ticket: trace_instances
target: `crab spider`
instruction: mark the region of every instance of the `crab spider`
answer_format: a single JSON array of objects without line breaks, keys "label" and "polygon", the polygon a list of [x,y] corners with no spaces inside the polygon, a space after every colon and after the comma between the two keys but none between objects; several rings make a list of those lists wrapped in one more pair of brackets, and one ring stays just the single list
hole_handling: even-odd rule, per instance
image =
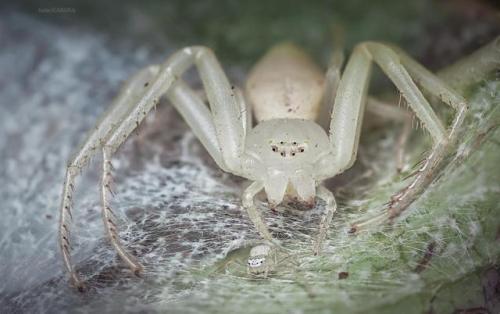
[{"label": "crab spider", "polygon": [[260,244],[251,248],[249,254],[247,261],[247,274],[255,276],[259,276],[261,275],[265,278],[267,278],[270,272],[274,272],[275,268],[279,263],[277,253],[271,246],[264,244]]},{"label": "crab spider", "polygon": [[[109,198],[111,175],[111,156],[157,103],[161,96],[165,94],[221,169],[254,182],[243,192],[242,203],[260,235],[269,242],[279,245],[273,238],[254,203],[254,196],[264,189],[271,207],[282,202],[287,195],[313,206],[316,197],[323,199],[326,204],[314,245],[314,253],[319,254],[333,216],[337,208],[333,194],[320,183],[350,168],[356,158],[372,62],[376,63],[395,85],[433,139],[433,149],[416,173],[411,183],[391,199],[387,211],[379,220],[390,220],[400,214],[431,180],[434,167],[443,158],[446,148],[462,121],[467,108],[465,99],[440,79],[397,48],[377,42],[365,42],[356,46],[341,76],[342,58],[336,58],[325,75],[302,51],[290,44],[277,45],[253,69],[247,81],[245,95],[237,88],[232,87],[212,51],[204,47],[188,47],[176,52],[161,65],[152,65],[140,71],[129,80],[67,166],[60,213],[59,235],[64,264],[76,286],[81,287],[82,283],[72,266],[70,259],[69,224],[71,219],[71,205],[76,176],[96,153],[102,153],[101,203],[105,230],[118,254],[134,273],[140,273],[143,268],[136,258],[126,251],[118,237],[117,227],[113,221]],[[438,97],[457,111],[451,127],[446,128],[437,116],[415,82],[424,90]],[[193,65],[197,68],[203,84],[208,104],[182,80],[181,75]],[[315,122],[323,100],[332,108],[328,132]],[[258,124],[252,126],[251,106]]]}]

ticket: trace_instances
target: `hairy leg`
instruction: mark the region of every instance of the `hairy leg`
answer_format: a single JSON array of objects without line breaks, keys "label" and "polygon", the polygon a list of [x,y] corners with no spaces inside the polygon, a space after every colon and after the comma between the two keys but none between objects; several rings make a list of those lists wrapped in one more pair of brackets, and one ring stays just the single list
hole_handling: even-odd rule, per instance
[{"label": "hairy leg", "polygon": [[[405,75],[412,78],[425,90],[431,94],[439,98],[446,104],[455,109],[456,113],[455,117],[451,125],[440,138],[430,128],[430,120],[428,116],[422,113],[421,107],[428,107],[432,110],[426,101],[424,102],[409,99],[409,104],[419,118],[423,123],[424,128],[428,129],[433,136],[434,142],[434,146],[431,152],[423,162],[419,169],[415,172],[411,183],[392,197],[388,205],[389,219],[393,219],[396,217],[413,202],[418,195],[433,180],[438,166],[445,156],[447,148],[455,140],[459,127],[462,123],[467,109],[467,105],[465,99],[459,94],[453,90],[442,80],[419,64],[405,53],[398,49],[390,48],[384,45],[375,43],[368,43],[368,48],[373,55],[375,60],[398,87],[402,91],[403,95],[410,93],[410,89],[404,85],[408,81],[404,79],[399,70],[394,68],[394,64],[399,64],[402,69],[407,69],[409,75]],[[391,53],[396,50],[396,54]],[[414,85],[413,81],[409,81]],[[403,88],[407,88],[406,92]]]},{"label": "hairy leg", "polygon": [[70,232],[69,228],[71,223],[72,217],[71,213],[73,194],[76,182],[76,178],[100,148],[102,144],[109,136],[116,126],[128,113],[144,89],[144,85],[154,78],[158,71],[158,67],[152,66],[140,71],[127,81],[122,88],[119,94],[113,101],[108,111],[104,114],[95,127],[89,134],[77,152],[72,158],[67,166],[60,208],[59,235],[59,243],[63,258],[65,267],[70,275],[74,285],[80,288],[82,287],[82,283],[72,267],[70,255]]},{"label": "hairy leg", "polygon": [[112,190],[111,183],[112,179],[111,170],[112,169],[111,162],[111,157],[105,149],[103,149],[103,161],[102,168],[101,187],[102,217],[106,232],[111,243],[120,257],[127,265],[131,269],[134,274],[139,275],[143,268],[143,266],[138,262],[136,258],[126,251],[119,238],[117,227],[113,219],[113,214],[109,198],[109,194]]},{"label": "hairy leg", "polygon": [[[456,109],[457,113],[448,134],[448,145],[453,141],[467,109],[465,103],[461,101],[461,97],[454,90],[462,91],[471,85],[481,81],[500,67],[500,36],[468,56],[438,72],[437,77],[420,65],[399,48],[395,46],[389,45],[401,57],[401,61],[419,84],[426,85],[429,92],[449,104]],[[432,180],[434,170],[445,153],[447,145],[439,145],[427,158],[422,161],[419,169],[414,173],[415,179],[409,186],[393,196],[389,206],[394,206],[392,211],[388,211],[369,220],[353,225],[352,233],[366,226],[383,222],[392,219],[404,208],[404,204],[398,200],[406,195],[409,201],[411,194],[416,192],[411,188],[419,184],[425,184],[425,180]],[[399,204],[399,208],[395,206]]]},{"label": "hairy leg", "polygon": [[[409,57],[398,54],[390,47],[379,43],[369,42],[360,44],[356,47],[347,65],[337,91],[330,129],[330,138],[337,157],[333,171],[339,172],[350,167],[354,161],[356,156],[362,117],[364,112],[364,106],[370,71],[372,61],[378,64],[384,72],[396,86],[434,141],[434,148],[417,173],[412,183],[393,197],[389,205],[387,216],[392,219],[400,214],[432,180],[433,172],[445,154],[447,146],[456,134],[457,129],[463,120],[466,109],[465,100],[434,75],[420,66]],[[448,132],[443,126],[441,122],[413,80],[412,75],[424,89],[435,95],[440,96],[442,100],[457,110],[457,115]]]}]

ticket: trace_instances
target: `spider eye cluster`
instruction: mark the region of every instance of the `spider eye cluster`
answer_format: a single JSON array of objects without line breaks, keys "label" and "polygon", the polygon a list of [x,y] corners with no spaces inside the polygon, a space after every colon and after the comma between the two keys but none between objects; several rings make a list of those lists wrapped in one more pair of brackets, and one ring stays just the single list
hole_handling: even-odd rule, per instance
[{"label": "spider eye cluster", "polygon": [[252,258],[248,260],[248,266],[254,268],[254,267],[258,267],[262,266],[265,261],[265,258],[263,257],[259,258]]},{"label": "spider eye cluster", "polygon": [[297,154],[304,153],[306,149],[305,144],[301,144],[296,141],[288,142],[284,141],[281,141],[276,144],[271,145],[271,148],[272,152],[278,153],[283,157],[288,157],[286,156],[295,157]]}]

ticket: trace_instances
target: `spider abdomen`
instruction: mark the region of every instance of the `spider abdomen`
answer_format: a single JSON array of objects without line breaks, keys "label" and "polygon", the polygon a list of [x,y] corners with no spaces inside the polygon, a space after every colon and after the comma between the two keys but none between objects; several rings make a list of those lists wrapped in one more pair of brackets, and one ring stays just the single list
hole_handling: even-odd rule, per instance
[{"label": "spider abdomen", "polygon": [[267,53],[253,68],[246,82],[246,95],[253,109],[257,122],[274,119],[304,119],[313,120],[317,118],[324,87],[324,73],[310,58],[303,50],[290,43],[284,43],[276,46]]}]

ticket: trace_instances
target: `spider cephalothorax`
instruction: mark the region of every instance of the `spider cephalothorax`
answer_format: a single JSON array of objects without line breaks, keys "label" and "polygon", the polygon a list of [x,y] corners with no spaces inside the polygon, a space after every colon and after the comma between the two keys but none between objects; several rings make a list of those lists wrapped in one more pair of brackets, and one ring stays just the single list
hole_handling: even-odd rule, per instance
[{"label": "spider cephalothorax", "polygon": [[249,132],[246,138],[245,153],[251,161],[246,165],[244,172],[249,174],[248,178],[257,181],[262,181],[269,201],[273,207],[281,203],[286,194],[297,197],[301,202],[313,204],[316,194],[316,184],[324,178],[318,167],[331,153],[329,140],[325,131],[317,124],[311,120],[299,119],[273,119],[261,122]]}]

